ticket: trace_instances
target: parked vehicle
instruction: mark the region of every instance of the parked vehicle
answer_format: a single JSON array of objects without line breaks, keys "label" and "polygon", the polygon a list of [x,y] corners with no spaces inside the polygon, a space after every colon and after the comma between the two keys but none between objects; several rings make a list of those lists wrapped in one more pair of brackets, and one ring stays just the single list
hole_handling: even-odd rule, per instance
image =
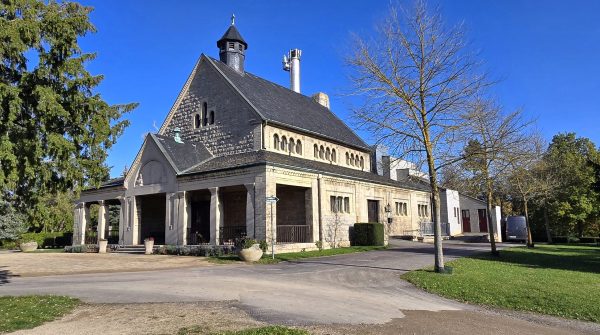
[{"label": "parked vehicle", "polygon": [[526,221],[524,216],[508,216],[506,220],[506,235],[507,241],[527,241],[527,232]]}]

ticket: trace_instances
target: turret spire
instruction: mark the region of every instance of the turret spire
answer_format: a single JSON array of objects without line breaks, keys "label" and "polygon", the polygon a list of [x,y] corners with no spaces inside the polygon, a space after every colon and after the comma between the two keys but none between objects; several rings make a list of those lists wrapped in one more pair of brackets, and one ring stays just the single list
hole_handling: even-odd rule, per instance
[{"label": "turret spire", "polygon": [[235,15],[232,13],[231,20],[231,24],[225,33],[217,43],[219,50],[220,61],[225,63],[233,69],[240,73],[244,73],[244,68],[245,52],[248,46],[235,26]]}]

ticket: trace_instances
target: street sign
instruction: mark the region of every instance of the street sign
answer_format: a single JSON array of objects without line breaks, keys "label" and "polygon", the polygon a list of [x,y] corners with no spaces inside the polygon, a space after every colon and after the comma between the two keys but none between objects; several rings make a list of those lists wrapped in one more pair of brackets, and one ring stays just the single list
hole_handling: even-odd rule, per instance
[{"label": "street sign", "polygon": [[267,197],[266,198],[266,202],[269,203],[275,203],[279,201],[279,200],[280,199],[275,196],[269,196]]}]

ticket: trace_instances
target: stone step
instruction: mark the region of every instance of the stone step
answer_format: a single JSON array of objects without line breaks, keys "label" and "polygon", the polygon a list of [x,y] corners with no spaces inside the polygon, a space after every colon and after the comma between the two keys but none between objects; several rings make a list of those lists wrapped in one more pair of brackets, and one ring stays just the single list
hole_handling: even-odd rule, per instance
[{"label": "stone step", "polygon": [[145,247],[142,245],[128,245],[124,246],[120,246],[115,252],[120,253],[142,254],[145,253]]}]

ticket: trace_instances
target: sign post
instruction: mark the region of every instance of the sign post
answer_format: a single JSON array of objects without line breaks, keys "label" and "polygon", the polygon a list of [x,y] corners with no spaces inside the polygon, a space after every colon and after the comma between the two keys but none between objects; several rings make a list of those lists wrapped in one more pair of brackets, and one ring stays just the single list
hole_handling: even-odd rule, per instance
[{"label": "sign post", "polygon": [[275,196],[269,196],[267,197],[266,198],[266,202],[271,205],[270,206],[270,212],[271,240],[271,247],[272,259],[274,259],[274,237],[273,216],[273,205],[276,204],[278,200],[280,199]]}]

